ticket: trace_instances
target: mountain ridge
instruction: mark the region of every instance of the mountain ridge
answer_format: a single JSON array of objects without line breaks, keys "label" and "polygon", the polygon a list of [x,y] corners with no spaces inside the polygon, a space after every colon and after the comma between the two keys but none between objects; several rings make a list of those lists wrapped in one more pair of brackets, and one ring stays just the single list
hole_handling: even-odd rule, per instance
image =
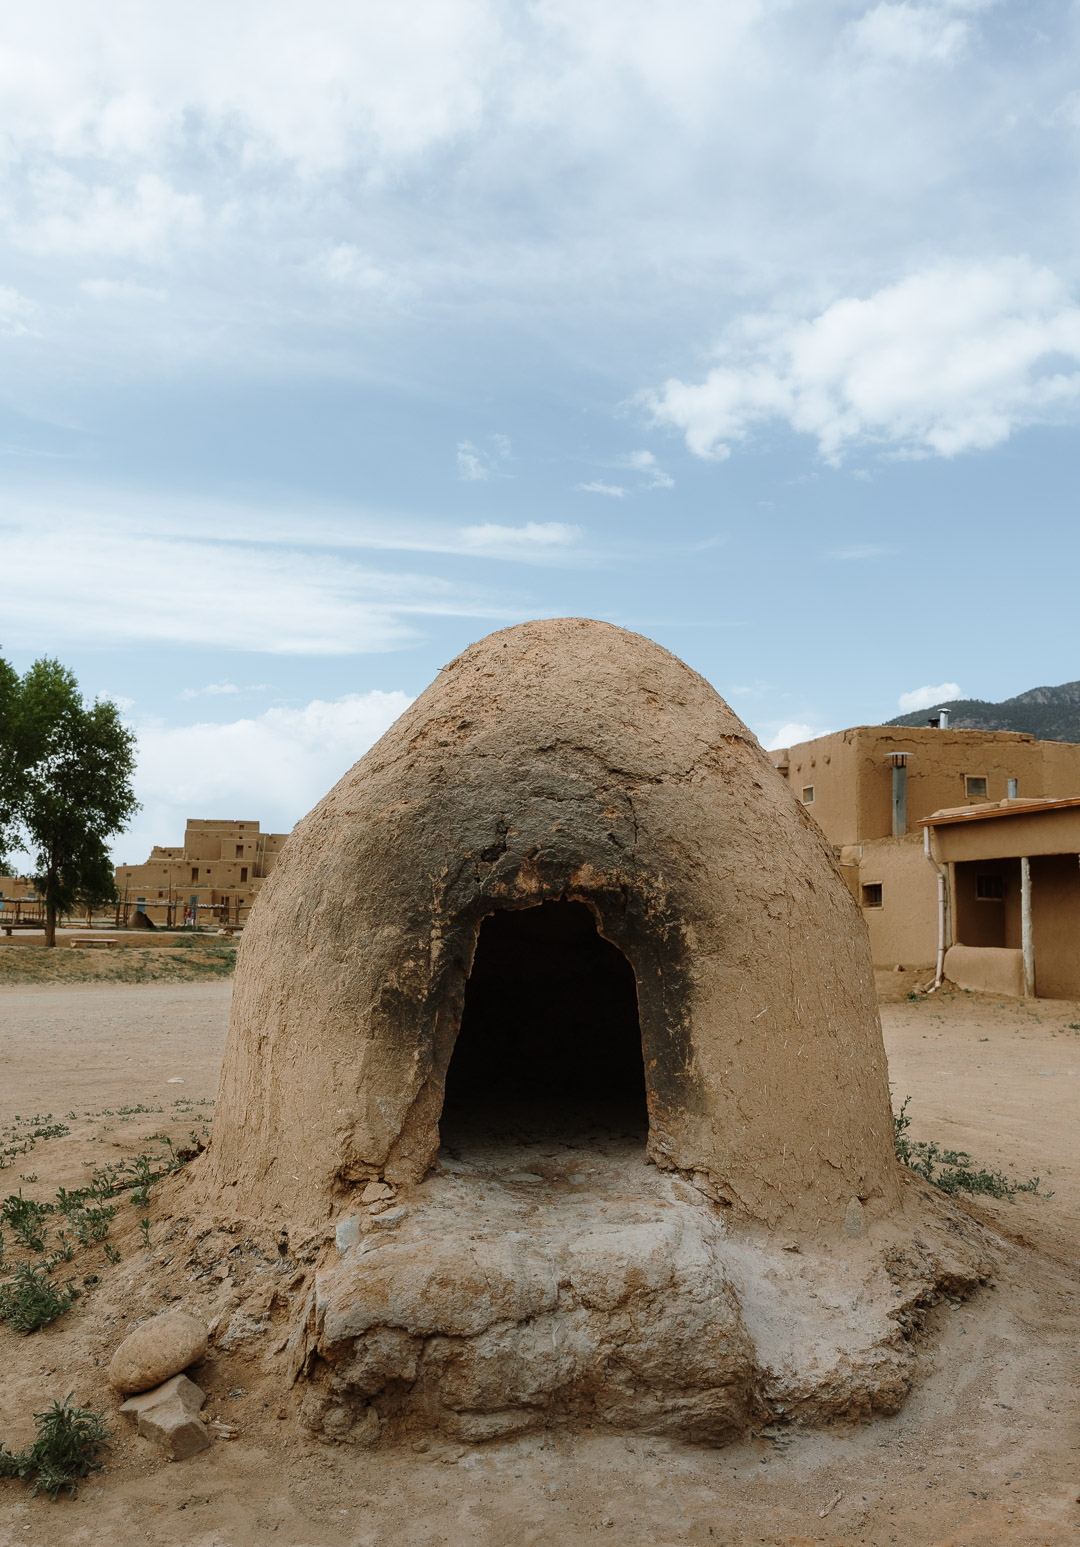
[{"label": "mountain ridge", "polygon": [[1039,686],[999,702],[970,699],[946,700],[930,708],[898,716],[882,723],[894,726],[924,726],[929,718],[946,708],[950,713],[950,728],[1024,732],[1045,740],[1080,742],[1080,680],[1053,686]]}]

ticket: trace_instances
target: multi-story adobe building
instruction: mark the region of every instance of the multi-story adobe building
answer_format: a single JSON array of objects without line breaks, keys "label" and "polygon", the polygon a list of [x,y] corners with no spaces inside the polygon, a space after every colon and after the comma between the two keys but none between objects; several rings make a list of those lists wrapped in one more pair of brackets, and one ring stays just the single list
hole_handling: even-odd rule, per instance
[{"label": "multi-story adobe building", "polygon": [[[1037,740],[1028,734],[945,728],[930,723],[925,727],[861,726],[817,738],[770,754],[776,767],[825,832],[867,922],[875,963],[880,966],[933,967],[938,952],[938,872],[926,856],[923,823],[937,813],[1017,801],[1080,796],[1080,744]],[[956,912],[964,913],[965,899],[957,910],[950,887],[946,946],[956,943]]]},{"label": "multi-story adobe building", "polygon": [[130,924],[133,914],[142,913],[156,926],[200,923],[243,924],[262,883],[275,864],[288,834],[261,833],[258,821],[188,819],[182,847],[154,846],[146,863],[132,866],[122,864],[116,868],[115,877],[120,909]]}]

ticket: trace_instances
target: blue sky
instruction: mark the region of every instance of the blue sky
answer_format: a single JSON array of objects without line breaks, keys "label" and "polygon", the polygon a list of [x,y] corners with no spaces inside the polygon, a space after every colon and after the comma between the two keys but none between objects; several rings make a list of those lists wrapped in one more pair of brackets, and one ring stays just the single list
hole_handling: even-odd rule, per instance
[{"label": "blue sky", "polygon": [[176,842],[184,815],[241,816],[291,826],[454,653],[489,630],[535,616],[588,613],[652,635],[706,675],[767,744],[898,713],[901,697],[944,684],[987,698],[1077,677],[1075,467],[1080,376],[1076,171],[1080,124],[1076,7],[967,0],[798,5],[785,0],[618,0],[416,0],[406,8],[337,0],[83,5],[46,0],[0,22],[0,455],[0,649],[21,668],[42,652],[61,656],[89,692],[114,695],[140,734],[142,813],[117,853],[134,861],[151,842]]}]

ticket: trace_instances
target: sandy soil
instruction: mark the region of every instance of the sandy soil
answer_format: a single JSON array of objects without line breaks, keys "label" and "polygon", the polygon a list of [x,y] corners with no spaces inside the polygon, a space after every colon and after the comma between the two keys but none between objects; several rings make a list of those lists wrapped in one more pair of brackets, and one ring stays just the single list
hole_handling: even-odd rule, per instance
[{"label": "sandy soil", "polygon": [[[896,1102],[910,1094],[914,1136],[939,1140],[1022,1179],[1036,1172],[1053,1197],[1018,1194],[1015,1202],[973,1201],[969,1211],[1003,1233],[997,1279],[964,1305],[935,1308],[921,1343],[921,1379],[900,1415],[863,1426],[764,1435],[719,1452],[600,1432],[543,1435],[471,1449],[452,1445],[371,1453],[313,1444],[299,1427],[274,1362],[244,1349],[214,1354],[194,1373],[209,1395],[208,1411],[237,1433],[184,1463],[170,1464],[130,1432],[102,1378],[110,1351],[135,1320],[155,1309],[136,1214],[126,1204],[112,1231],[122,1260],[110,1267],[99,1247],[81,1255],[66,1271],[100,1277],[67,1316],[27,1338],[0,1327],[0,1439],[19,1447],[31,1436],[30,1414],[66,1393],[108,1412],[117,1438],[107,1471],[84,1484],[76,1501],[30,1500],[20,1484],[0,1483],[0,1545],[143,1543],[192,1547],[504,1547],[571,1547],[588,1542],[806,1547],[812,1543],[955,1547],[1080,1542],[1076,1418],[1078,1314],[1075,1271],[1080,1172],[1073,1117],[1080,1069],[1080,1006],[1049,1001],[1016,1004],[955,994],[908,1002],[909,977],[884,977],[886,1038]],[[26,1119],[51,1113],[71,1130],[13,1157],[0,1190],[44,1197],[83,1183],[89,1166],[162,1144],[150,1135],[198,1130],[214,1093],[230,995],[230,983],[0,987],[0,1148],[33,1129]],[[172,1248],[150,1206],[153,1261],[167,1266]]]}]

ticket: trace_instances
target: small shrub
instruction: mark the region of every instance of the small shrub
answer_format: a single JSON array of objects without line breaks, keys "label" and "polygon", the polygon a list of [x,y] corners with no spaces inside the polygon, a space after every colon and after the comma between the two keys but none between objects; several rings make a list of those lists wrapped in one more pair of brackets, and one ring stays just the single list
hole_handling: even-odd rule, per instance
[{"label": "small shrub", "polygon": [[9,1281],[0,1286],[0,1319],[19,1332],[30,1333],[51,1322],[71,1308],[78,1296],[71,1281],[61,1290],[49,1281],[46,1266],[20,1262]]},{"label": "small shrub", "polygon": [[[894,1142],[897,1159],[940,1190],[951,1196],[962,1193],[1012,1199],[1017,1192],[1038,1193],[1041,1178],[1036,1176],[1022,1182],[1009,1178],[1001,1171],[976,1168],[971,1156],[966,1152],[943,1149],[935,1142],[913,1140],[908,1135],[911,1119],[907,1111],[910,1099],[908,1095],[894,1117]],[[1042,1195],[1050,1198],[1053,1192]]]},{"label": "small shrub", "polygon": [[17,1478],[31,1484],[31,1497],[45,1491],[54,1502],[63,1487],[75,1496],[78,1482],[103,1467],[102,1453],[110,1448],[111,1433],[105,1427],[103,1414],[71,1406],[72,1392],[62,1403],[55,1401],[43,1412],[34,1415],[36,1438],[26,1450],[19,1453],[8,1451],[0,1444],[0,1478]]}]

